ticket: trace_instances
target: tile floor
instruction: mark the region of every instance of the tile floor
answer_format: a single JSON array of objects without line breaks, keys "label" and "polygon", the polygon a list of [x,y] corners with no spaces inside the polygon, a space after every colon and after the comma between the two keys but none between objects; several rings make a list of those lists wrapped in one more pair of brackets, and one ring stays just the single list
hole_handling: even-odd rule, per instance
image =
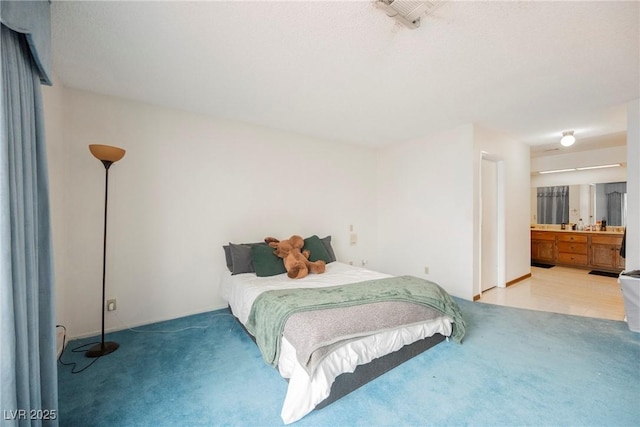
[{"label": "tile floor", "polygon": [[531,277],[506,288],[494,288],[484,292],[478,302],[521,308],[598,318],[616,320],[623,320],[625,315],[623,299],[617,278],[613,278],[588,274],[589,270],[583,270],[556,266],[548,269],[536,267],[531,267]]}]

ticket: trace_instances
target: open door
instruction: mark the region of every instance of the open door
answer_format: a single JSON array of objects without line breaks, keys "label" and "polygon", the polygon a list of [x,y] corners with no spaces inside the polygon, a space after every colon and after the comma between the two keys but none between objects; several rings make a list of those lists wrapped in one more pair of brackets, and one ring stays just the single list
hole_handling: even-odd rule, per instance
[{"label": "open door", "polygon": [[480,293],[497,286],[502,287],[506,286],[505,278],[506,274],[505,267],[505,239],[504,164],[503,160],[494,157],[484,152],[481,159],[480,210]]}]

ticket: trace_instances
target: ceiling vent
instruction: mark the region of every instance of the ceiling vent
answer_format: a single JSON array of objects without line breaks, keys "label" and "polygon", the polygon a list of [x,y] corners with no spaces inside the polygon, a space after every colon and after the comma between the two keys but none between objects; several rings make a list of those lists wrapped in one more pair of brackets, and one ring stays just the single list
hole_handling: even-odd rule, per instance
[{"label": "ceiling vent", "polygon": [[409,28],[414,29],[419,27],[422,17],[429,14],[442,5],[443,0],[427,1],[395,0],[376,0],[375,5],[386,12],[389,17],[393,17],[399,22]]}]

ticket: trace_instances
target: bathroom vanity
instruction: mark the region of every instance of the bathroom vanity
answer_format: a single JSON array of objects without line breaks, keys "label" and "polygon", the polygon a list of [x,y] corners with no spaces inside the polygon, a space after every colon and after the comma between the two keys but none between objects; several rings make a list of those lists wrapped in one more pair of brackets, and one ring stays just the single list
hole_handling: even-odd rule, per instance
[{"label": "bathroom vanity", "polygon": [[621,272],[625,266],[625,260],[619,255],[624,233],[616,231],[584,231],[562,230],[531,229],[531,256],[532,262],[547,264],[612,272]]}]

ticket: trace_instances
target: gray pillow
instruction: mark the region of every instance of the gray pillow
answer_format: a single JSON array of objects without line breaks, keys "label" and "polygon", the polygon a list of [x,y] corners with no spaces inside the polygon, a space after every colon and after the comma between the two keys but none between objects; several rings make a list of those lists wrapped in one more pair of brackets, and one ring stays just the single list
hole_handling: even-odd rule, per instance
[{"label": "gray pillow", "polygon": [[233,263],[231,255],[231,249],[229,245],[225,245],[224,244],[223,249],[225,253],[225,257],[226,265],[229,271],[232,272],[233,270]]},{"label": "gray pillow", "polygon": [[229,243],[232,261],[232,273],[233,275],[237,274],[254,272],[253,263],[252,265],[251,247],[250,245]]},{"label": "gray pillow", "polygon": [[320,239],[324,245],[327,251],[330,258],[330,262],[336,261],[336,257],[333,249],[331,245],[331,236],[329,235],[324,238]]},{"label": "gray pillow", "polygon": [[[227,267],[229,268],[233,275],[237,274],[255,272],[252,261],[251,247],[255,245],[266,245],[266,242],[258,242],[254,243],[247,243],[237,244],[229,243],[229,255],[231,259],[231,264],[229,267],[229,261],[227,258]],[[222,246],[225,250],[225,257],[227,253],[226,246]]]}]

